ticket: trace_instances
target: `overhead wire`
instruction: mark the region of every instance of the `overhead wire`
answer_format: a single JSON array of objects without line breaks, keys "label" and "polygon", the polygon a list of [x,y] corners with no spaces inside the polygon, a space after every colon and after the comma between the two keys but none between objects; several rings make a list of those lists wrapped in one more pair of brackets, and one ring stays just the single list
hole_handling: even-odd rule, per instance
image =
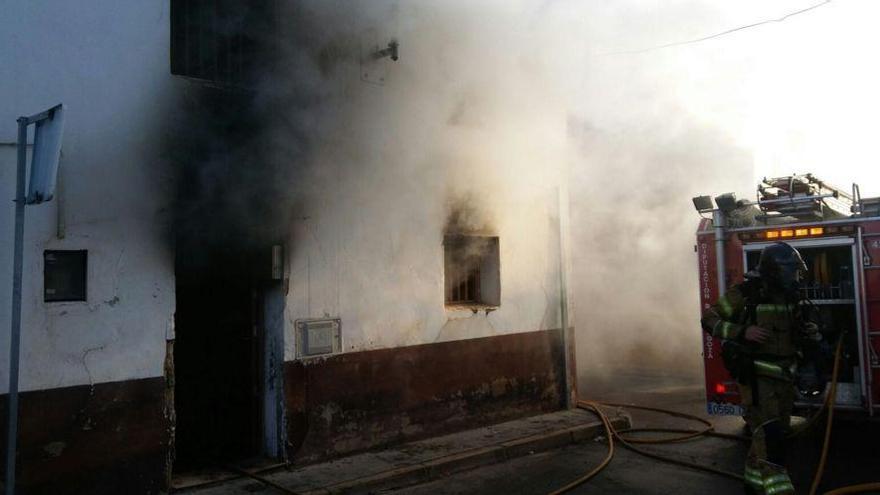
[{"label": "overhead wire", "polygon": [[629,50],[623,50],[605,53],[607,55],[638,54],[668,48],[672,47],[698,43],[714,39],[744,30],[772,23],[778,23],[783,22],[790,18],[813,10],[819,8],[832,2],[832,0],[824,0],[824,1],[796,11],[788,13],[780,17],[761,21],[729,29],[710,35],[692,39],[668,43],[639,49]]}]

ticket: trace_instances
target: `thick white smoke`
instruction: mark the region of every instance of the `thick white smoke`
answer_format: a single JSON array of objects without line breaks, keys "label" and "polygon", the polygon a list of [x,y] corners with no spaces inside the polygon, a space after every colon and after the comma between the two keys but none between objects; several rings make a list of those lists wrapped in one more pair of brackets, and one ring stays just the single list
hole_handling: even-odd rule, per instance
[{"label": "thick white smoke", "polygon": [[[414,203],[434,209],[433,220],[408,230],[434,235],[443,231],[452,198],[477,198],[481,228],[515,232],[523,218],[546,218],[559,177],[566,177],[571,203],[572,277],[581,375],[586,378],[622,369],[645,369],[697,378],[701,374],[694,234],[698,218],[689,201],[692,196],[732,191],[751,197],[756,177],[792,171],[824,171],[804,150],[815,149],[830,159],[830,143],[818,144],[820,134],[835,126],[796,106],[786,84],[807,108],[834,109],[832,95],[868,104],[861,117],[877,109],[877,96],[868,97],[864,83],[877,77],[839,60],[836,53],[866,50],[846,25],[864,26],[866,1],[832,3],[805,14],[708,41],[662,49],[643,49],[704,36],[808,7],[803,1],[718,3],[706,1],[647,2],[634,0],[611,2],[566,1],[296,2],[289,13],[290,38],[281,50],[279,74],[264,87],[266,114],[284,114],[266,140],[279,158],[297,162],[302,179],[291,186],[293,229],[301,239],[322,237],[308,211],[319,212],[347,230],[336,239],[392,244],[395,265],[406,268],[381,274],[397,288],[391,299],[434,298],[435,294],[414,292],[407,280],[426,278],[438,269],[395,247],[418,239],[391,239],[365,220],[381,210],[387,223],[412,222],[408,212]],[[365,42],[383,44],[394,37],[400,44],[400,62],[388,63],[380,86],[362,79],[360,58]],[[429,342],[436,317],[400,306],[397,314],[411,312],[412,334],[401,338],[363,331],[364,347]],[[545,283],[527,267],[505,267],[506,281]],[[847,73],[850,84],[818,73],[816,57]],[[382,328],[384,308],[378,307],[365,328]],[[291,145],[291,131],[306,137],[307,151]],[[346,282],[368,287],[374,272]],[[338,287],[326,287],[325,299],[340,298]],[[845,144],[868,149],[860,137]],[[834,131],[838,143],[853,135]],[[541,322],[518,322],[523,331]],[[326,268],[345,262],[323,259]],[[844,94],[855,86],[859,96]],[[838,119],[850,114],[836,109]]]},{"label": "thick white smoke", "polygon": [[873,139],[865,135],[880,108],[880,95],[866,87],[880,83],[877,67],[859,62],[868,59],[879,38],[870,22],[879,8],[868,1],[830,2],[787,19],[737,31],[709,40],[657,49],[660,45],[696,39],[766,20],[782,19],[785,15],[821,3],[805,1],[716,3],[718,2],[615,2],[613,7],[589,6],[587,37],[593,41],[582,86],[586,94],[576,99],[583,158],[573,170],[573,221],[580,360],[585,380],[623,369],[701,378],[695,257],[692,248],[697,218],[688,200],[693,196],[734,191],[741,197],[753,198],[758,177],[810,172],[844,186],[855,180],[873,195],[880,191],[879,176],[866,165],[880,158]]}]

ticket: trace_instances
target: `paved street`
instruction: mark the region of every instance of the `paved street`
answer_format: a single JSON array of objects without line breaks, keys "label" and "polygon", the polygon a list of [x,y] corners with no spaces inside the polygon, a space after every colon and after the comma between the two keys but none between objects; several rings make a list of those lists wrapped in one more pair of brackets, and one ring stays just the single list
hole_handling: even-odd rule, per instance
[{"label": "paved street", "polygon": [[[583,474],[601,461],[606,451],[606,444],[594,442],[574,445],[458,474],[439,481],[392,491],[395,495],[450,494],[513,494],[536,495],[550,492]],[[655,461],[618,447],[611,464],[595,478],[570,493],[707,494],[722,495],[743,493],[739,482],[714,475]],[[627,386],[622,387],[600,382],[590,384],[597,397],[608,401],[631,402],[668,408],[707,417],[704,413],[701,392],[685,380],[632,375],[623,378]],[[823,489],[859,482],[870,481],[880,460],[875,449],[872,455],[868,441],[880,438],[877,427],[842,422],[837,423]],[[651,447],[653,451],[735,472],[740,471],[745,445],[735,441],[715,438],[704,438],[689,442]],[[818,430],[792,444],[790,455],[794,480],[799,492],[806,493],[818,458],[821,436]],[[682,421],[656,414],[633,411],[633,426],[685,426]],[[729,417],[712,417],[718,431],[742,434],[742,419]]]},{"label": "paved street", "polygon": [[[472,470],[441,468],[438,459],[455,458],[477,448],[497,448],[498,443],[539,433],[594,424],[592,415],[582,411],[555,413],[464,432],[288,471],[282,470],[265,475],[274,482],[299,493],[339,493],[412,495],[445,494],[504,494],[543,495],[563,486],[587,472],[602,461],[607,451],[607,442],[603,437],[579,443],[561,442],[545,448],[542,440],[515,456],[493,451],[480,456],[496,458],[487,462],[464,461]],[[613,462],[595,478],[569,492],[574,494],[605,493],[723,495],[743,493],[740,481],[651,459],[625,449],[617,443]],[[744,423],[740,417],[711,417],[705,414],[702,390],[693,378],[667,376],[629,371],[613,374],[614,380],[593,379],[581,385],[581,396],[611,403],[630,403],[669,409],[709,419],[719,432],[743,435]],[[873,447],[879,438],[878,423],[855,422],[841,414],[835,422],[828,464],[819,493],[841,486],[874,481],[880,458]],[[695,440],[673,444],[641,446],[655,453],[736,473],[741,471],[746,445],[743,441],[713,437],[703,437]],[[789,451],[789,464],[794,482],[800,493],[807,493],[819,458],[823,430],[820,422],[818,427],[792,441]],[[701,426],[692,422],[657,413],[627,408],[635,428],[693,428]],[[275,489],[251,479],[238,479],[194,491],[200,494],[272,493]],[[619,408],[609,406],[606,411],[620,420]],[[425,476],[429,471],[440,473],[435,476]]]}]

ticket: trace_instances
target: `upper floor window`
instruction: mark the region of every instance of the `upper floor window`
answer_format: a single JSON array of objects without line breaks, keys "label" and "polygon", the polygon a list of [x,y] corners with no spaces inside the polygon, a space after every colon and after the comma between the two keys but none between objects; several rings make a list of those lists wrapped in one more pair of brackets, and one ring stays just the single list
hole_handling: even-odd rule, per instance
[{"label": "upper floor window", "polygon": [[260,57],[266,54],[261,48],[260,38],[268,37],[271,1],[217,0],[171,0],[171,73],[220,83],[237,85],[246,83],[250,69],[260,63]]},{"label": "upper floor window", "polygon": [[500,263],[499,238],[490,236],[460,235],[446,235],[444,239],[444,258],[445,302],[447,306],[463,306],[478,307],[500,305]]}]

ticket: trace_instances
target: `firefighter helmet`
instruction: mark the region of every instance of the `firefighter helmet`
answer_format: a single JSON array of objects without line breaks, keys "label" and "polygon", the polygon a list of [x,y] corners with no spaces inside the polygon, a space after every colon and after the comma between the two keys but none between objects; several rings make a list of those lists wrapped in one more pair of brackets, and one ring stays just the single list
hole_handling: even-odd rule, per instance
[{"label": "firefighter helmet", "polygon": [[772,286],[788,291],[797,291],[802,275],[807,271],[807,267],[800,254],[795,248],[784,242],[778,242],[764,248],[761,253],[757,269],[762,279],[766,281]]}]

